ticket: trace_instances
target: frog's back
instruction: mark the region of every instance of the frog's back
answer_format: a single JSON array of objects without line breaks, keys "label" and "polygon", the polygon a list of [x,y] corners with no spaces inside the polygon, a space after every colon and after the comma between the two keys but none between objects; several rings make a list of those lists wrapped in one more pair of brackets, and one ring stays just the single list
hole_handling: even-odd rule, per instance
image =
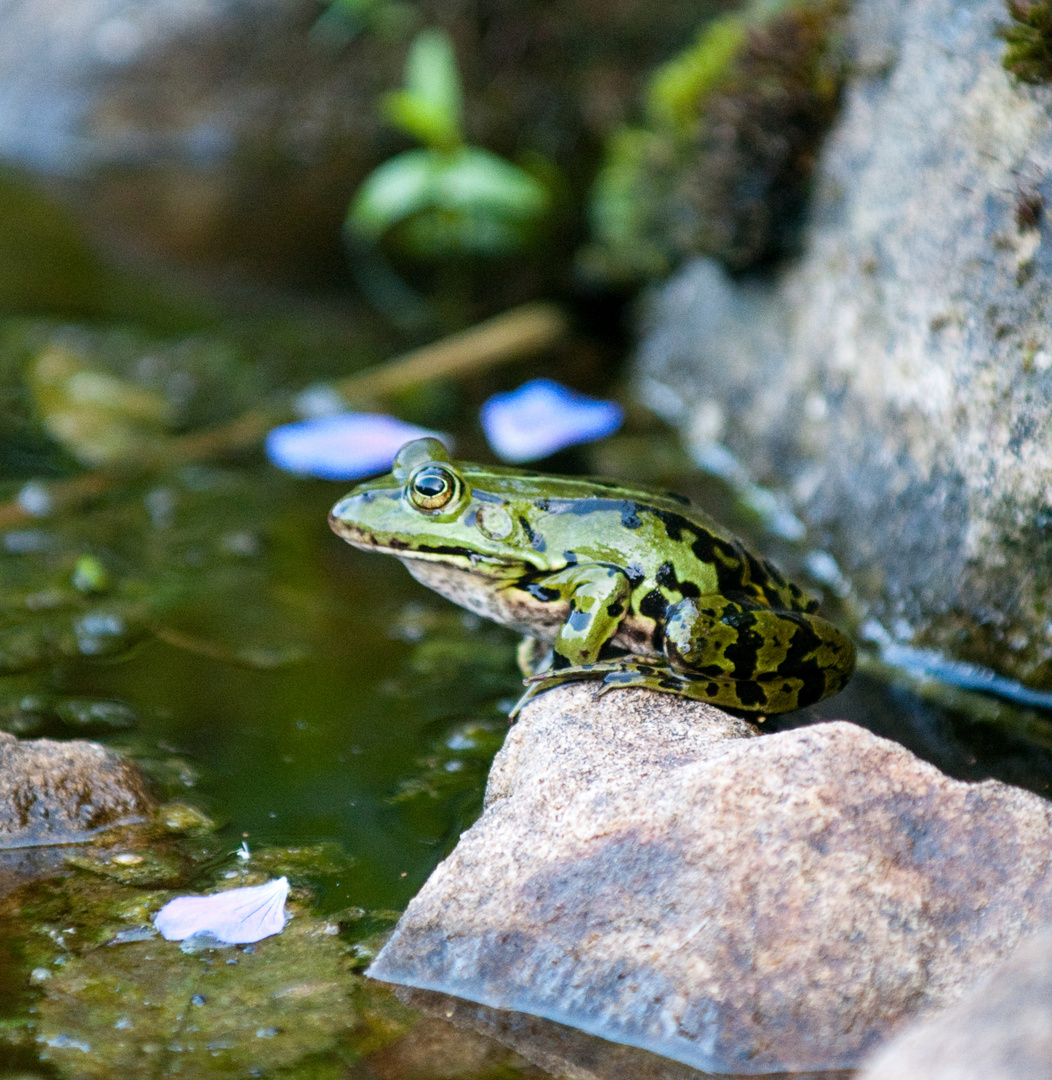
[{"label": "frog's back", "polygon": [[634,582],[637,603],[657,586],[668,604],[683,596],[717,593],[726,597],[743,596],[774,608],[810,612],[818,605],[768,561],[753,554],[741,541],[680,495],[594,478],[551,477],[489,467],[479,471],[480,490],[474,487],[471,467],[463,473],[476,494],[488,494],[512,505],[528,530],[535,549],[553,553],[553,565],[558,565],[557,553],[565,553],[571,559],[610,562],[635,570],[641,580]]}]

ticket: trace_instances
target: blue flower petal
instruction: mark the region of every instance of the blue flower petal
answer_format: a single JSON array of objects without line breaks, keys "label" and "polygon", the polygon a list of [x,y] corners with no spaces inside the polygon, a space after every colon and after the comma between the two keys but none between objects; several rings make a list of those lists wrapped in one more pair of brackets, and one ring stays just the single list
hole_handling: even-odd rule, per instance
[{"label": "blue flower petal", "polygon": [[179,941],[206,934],[225,944],[249,944],[281,932],[286,922],[284,907],[289,888],[287,877],[283,877],[258,886],[236,888],[205,896],[186,896],[173,899],[154,916],[154,925],[166,940]]},{"label": "blue flower petal", "polygon": [[617,432],[623,421],[623,408],[614,402],[596,399],[572,390],[550,379],[534,379],[510,392],[494,395],[485,402],[480,412],[480,419],[488,441],[495,452],[502,460],[515,463],[537,460],[567,447],[600,439]]},{"label": "blue flower petal", "polygon": [[442,437],[448,446],[451,441],[446,437],[386,415],[362,413],[343,413],[319,417],[273,428],[267,435],[265,449],[271,463],[289,472],[334,480],[353,480],[381,473],[390,468],[397,452],[407,441],[426,436]]}]

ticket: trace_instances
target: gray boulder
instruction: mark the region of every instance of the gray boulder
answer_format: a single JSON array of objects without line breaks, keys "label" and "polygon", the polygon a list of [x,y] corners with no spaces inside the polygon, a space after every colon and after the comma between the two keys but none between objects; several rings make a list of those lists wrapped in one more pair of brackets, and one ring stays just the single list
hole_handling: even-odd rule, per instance
[{"label": "gray boulder", "polygon": [[641,690],[618,690],[596,700],[591,686],[576,684],[546,692],[526,708],[493,765],[484,813],[415,898],[368,974],[388,982],[449,994],[493,1008],[531,1014],[716,1073],[749,1074],[850,1068],[911,1018],[941,1009],[1052,914],[1052,806],[1034,795],[994,781],[972,784],[951,780],[900,746],[838,721],[755,739],[758,730],[711,707]]},{"label": "gray boulder", "polygon": [[824,145],[804,253],[773,282],[732,281],[712,262],[688,263],[657,295],[650,309],[637,366],[641,396],[684,430],[699,460],[725,461],[728,448],[753,480],[788,492],[815,545],[828,548],[845,572],[875,637],[926,647],[988,666],[1037,688],[1052,689],[1052,323],[1052,247],[1044,202],[1052,193],[1052,88],[1020,85],[1003,69],[997,29],[1009,18],[1002,0],[857,0],[848,26],[853,70],[839,121]]}]

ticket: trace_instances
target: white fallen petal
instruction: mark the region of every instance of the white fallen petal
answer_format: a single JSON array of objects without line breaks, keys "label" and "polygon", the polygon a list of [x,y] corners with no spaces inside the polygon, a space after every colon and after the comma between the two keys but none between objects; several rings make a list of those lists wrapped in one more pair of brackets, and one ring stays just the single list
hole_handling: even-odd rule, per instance
[{"label": "white fallen petal", "polygon": [[266,436],[265,449],[271,463],[289,472],[334,480],[353,480],[381,473],[390,468],[397,452],[406,442],[425,436],[440,437],[448,446],[451,441],[447,437],[383,414],[343,412],[339,414],[322,416],[276,427]]},{"label": "white fallen petal", "polygon": [[518,463],[542,458],[567,447],[596,440],[614,433],[623,422],[623,409],[614,402],[596,399],[572,390],[550,379],[534,379],[510,392],[494,395],[484,403],[480,412],[480,420],[490,445],[502,460]]},{"label": "white fallen petal", "polygon": [[225,944],[249,944],[281,932],[286,922],[284,907],[289,888],[287,878],[282,877],[261,885],[231,889],[211,895],[178,897],[164,906],[154,917],[154,925],[166,940],[181,941],[199,934],[208,934]]}]

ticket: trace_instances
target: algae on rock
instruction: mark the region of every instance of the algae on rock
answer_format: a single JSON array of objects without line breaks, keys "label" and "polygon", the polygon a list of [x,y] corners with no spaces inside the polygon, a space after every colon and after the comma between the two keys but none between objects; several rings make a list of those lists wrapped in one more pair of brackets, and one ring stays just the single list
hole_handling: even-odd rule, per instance
[{"label": "algae on rock", "polygon": [[721,16],[702,30],[694,44],[653,72],[646,95],[646,124],[617,131],[608,143],[606,162],[593,190],[591,213],[594,244],[581,254],[583,271],[605,279],[630,280],[662,274],[690,255],[711,254],[736,271],[764,263],[793,249],[817,147],[836,114],[843,74],[837,36],[843,0],[798,0],[774,5],[755,5],[744,13]]}]

